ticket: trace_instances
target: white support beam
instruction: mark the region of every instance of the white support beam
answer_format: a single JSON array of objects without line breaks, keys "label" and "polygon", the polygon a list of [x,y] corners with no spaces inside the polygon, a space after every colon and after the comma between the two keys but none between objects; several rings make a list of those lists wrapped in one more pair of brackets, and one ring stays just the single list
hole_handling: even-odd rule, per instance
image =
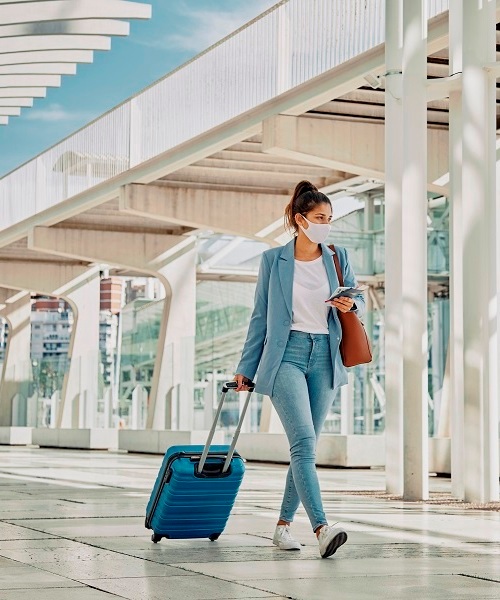
[{"label": "white support beam", "polygon": [[33,104],[33,98],[11,97],[13,98],[0,98],[0,107],[10,107],[14,106],[19,107],[31,107]]},{"label": "white support beam", "polygon": [[61,84],[61,77],[58,75],[54,75],[22,74],[20,75],[0,75],[0,88],[11,88],[32,86],[33,87],[59,87]]},{"label": "white support beam", "polygon": [[7,4],[0,3],[0,23],[7,25],[38,21],[75,20],[79,19],[96,18],[149,19],[151,15],[151,9],[150,5],[120,0],[107,0],[103,2],[99,0],[85,0],[85,2],[68,2],[64,0],[44,0],[42,4],[39,0],[34,0],[30,2],[11,2]]},{"label": "white support beam", "polygon": [[109,37],[94,35],[67,35],[45,36],[30,35],[12,38],[0,38],[0,54],[6,53],[42,50],[109,50],[111,46]]},{"label": "white support beam", "polygon": [[174,259],[177,253],[192,246],[194,238],[187,236],[173,236],[173,235],[90,230],[62,228],[37,227],[30,231],[28,242],[29,249],[66,258],[105,263],[126,269],[136,269],[155,277],[158,266]]},{"label": "white support beam", "polygon": [[5,116],[19,116],[21,112],[21,109],[15,106],[5,107],[0,106],[0,115]]},{"label": "white support beam", "polygon": [[284,209],[290,198],[286,195],[253,193],[250,200],[248,193],[231,191],[195,189],[155,185],[130,184],[120,189],[120,212],[141,216],[170,223],[202,229],[209,229],[219,232],[262,240],[261,232],[273,221],[283,218]]},{"label": "white support beam", "polygon": [[[498,293],[498,208],[496,202],[496,150],[495,146],[496,128],[496,78],[482,67],[494,61],[496,54],[496,3],[492,0],[482,2],[462,2],[464,23],[463,34],[463,88],[462,92],[463,138],[463,196],[465,200],[463,204],[463,266],[464,382],[465,397],[464,418],[464,478],[465,500],[473,502],[497,501],[499,497],[498,428]],[[481,293],[474,289],[473,280],[480,285]]]},{"label": "white support beam", "polygon": [[8,52],[0,54],[0,65],[28,64],[61,62],[78,63],[92,63],[94,54],[92,50],[46,50],[42,51]]},{"label": "white support beam", "polygon": [[0,66],[0,75],[19,75],[23,74],[40,75],[53,75],[51,74],[61,75],[65,74],[70,75],[76,74],[76,63],[38,63],[36,64],[28,64],[8,65]]},{"label": "white support beam", "polygon": [[[385,128],[383,123],[368,123],[353,121],[345,121],[305,116],[297,117],[285,115],[277,115],[263,122],[263,137],[262,148],[264,152],[274,155],[380,180],[385,180],[385,165],[384,152]],[[446,189],[431,183],[448,171],[448,131],[427,128],[427,123],[425,129],[428,133],[428,190],[446,194]]]},{"label": "white support beam", "polygon": [[[0,426],[27,425],[23,421],[26,416],[26,401],[29,395],[31,372],[30,352],[31,334],[30,318],[31,314],[31,298],[29,293],[24,292],[20,294],[13,290],[0,287],[0,312],[0,316],[8,322],[9,332],[3,367],[0,373]],[[19,405],[22,414],[13,414],[13,401],[16,396],[20,399]]]},{"label": "white support beam", "polygon": [[70,21],[66,20],[45,22],[35,21],[12,25],[0,25],[0,38],[29,35],[86,35],[90,34],[97,35],[110,35],[125,36],[129,34],[129,22],[110,19],[82,19],[80,20]]},{"label": "white support beam", "polygon": [[9,88],[0,88],[0,98],[12,98],[20,96],[28,96],[32,98],[45,98],[47,89],[46,87],[11,87]]}]

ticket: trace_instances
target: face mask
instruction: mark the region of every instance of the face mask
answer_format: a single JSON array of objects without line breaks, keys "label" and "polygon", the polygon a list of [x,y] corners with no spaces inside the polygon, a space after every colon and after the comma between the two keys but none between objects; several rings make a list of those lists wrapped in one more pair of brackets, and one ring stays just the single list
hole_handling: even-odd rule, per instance
[{"label": "face mask", "polygon": [[319,224],[310,222],[307,218],[303,217],[307,221],[308,225],[307,229],[303,228],[299,223],[300,228],[310,240],[311,242],[318,243],[323,243],[327,238],[330,232],[331,228],[331,224]]}]

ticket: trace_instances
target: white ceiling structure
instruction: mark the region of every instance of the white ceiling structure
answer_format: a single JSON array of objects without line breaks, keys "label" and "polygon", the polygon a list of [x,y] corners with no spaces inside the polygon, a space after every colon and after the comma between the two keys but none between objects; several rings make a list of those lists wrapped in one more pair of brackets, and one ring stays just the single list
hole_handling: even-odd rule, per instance
[{"label": "white ceiling structure", "polygon": [[34,98],[45,97],[47,87],[60,87],[62,75],[75,75],[77,63],[92,63],[94,50],[109,50],[111,46],[111,36],[125,36],[129,34],[129,19],[147,19],[151,17],[151,5],[121,0],[0,0],[0,125],[8,125],[9,117],[20,115],[22,108],[31,107]]}]

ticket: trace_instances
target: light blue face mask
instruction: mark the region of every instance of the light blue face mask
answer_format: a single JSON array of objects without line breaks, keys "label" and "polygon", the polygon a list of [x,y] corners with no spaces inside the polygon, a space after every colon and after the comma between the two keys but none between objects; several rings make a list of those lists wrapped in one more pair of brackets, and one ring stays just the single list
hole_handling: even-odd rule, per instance
[{"label": "light blue face mask", "polygon": [[319,224],[310,222],[307,218],[302,215],[308,224],[308,228],[306,229],[299,224],[299,227],[310,240],[311,242],[320,244],[324,242],[327,238],[329,234],[332,226],[328,223],[324,224]]}]

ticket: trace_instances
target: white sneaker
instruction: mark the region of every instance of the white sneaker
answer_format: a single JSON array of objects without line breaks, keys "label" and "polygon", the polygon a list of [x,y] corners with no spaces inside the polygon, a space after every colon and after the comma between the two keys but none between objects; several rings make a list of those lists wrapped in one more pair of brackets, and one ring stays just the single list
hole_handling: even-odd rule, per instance
[{"label": "white sneaker", "polygon": [[345,530],[340,527],[330,526],[323,526],[320,531],[318,538],[320,553],[322,558],[327,558],[335,553],[337,549],[347,541],[347,534]]},{"label": "white sneaker", "polygon": [[289,525],[277,525],[273,538],[273,544],[277,546],[282,550],[301,550],[301,545],[292,536],[290,532]]}]

